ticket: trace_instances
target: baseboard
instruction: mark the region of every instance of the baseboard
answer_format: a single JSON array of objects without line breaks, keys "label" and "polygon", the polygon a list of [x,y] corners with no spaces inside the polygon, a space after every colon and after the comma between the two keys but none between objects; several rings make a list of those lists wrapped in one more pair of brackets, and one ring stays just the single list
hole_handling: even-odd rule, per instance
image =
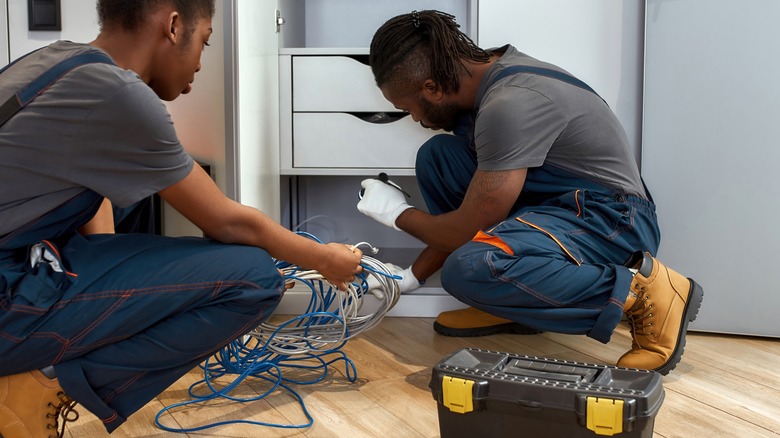
[{"label": "baseboard", "polygon": [[[402,295],[394,307],[385,316],[406,317],[436,317],[440,312],[467,307],[440,288],[423,288],[411,293]],[[311,298],[311,293],[308,289],[300,288],[294,288],[286,292],[275,313],[282,315],[299,315],[305,312]],[[381,303],[371,295],[364,298],[362,311],[366,313],[375,312]]]}]

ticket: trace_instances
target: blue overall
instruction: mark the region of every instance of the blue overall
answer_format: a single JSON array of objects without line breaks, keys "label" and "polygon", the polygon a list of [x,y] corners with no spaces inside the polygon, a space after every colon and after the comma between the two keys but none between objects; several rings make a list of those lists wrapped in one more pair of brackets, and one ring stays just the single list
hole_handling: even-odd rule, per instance
[{"label": "blue overall", "polygon": [[[587,335],[606,344],[623,315],[622,310],[633,276],[624,264],[635,251],[657,252],[660,236],[653,203],[640,197],[622,194],[575,176],[559,168],[546,164],[541,167],[529,169],[521,194],[507,219],[489,229],[479,232],[475,238],[452,253],[442,268],[441,279],[444,289],[462,302],[489,313],[544,331]],[[443,134],[432,137],[419,149],[416,162],[416,177],[429,212],[436,215],[455,210],[459,207],[477,167],[477,159],[470,147],[467,124],[456,130],[456,135]]]},{"label": "blue overall", "polygon": [[[205,238],[175,238],[144,234],[82,236],[74,231],[93,216],[102,200],[95,192],[85,191],[42,218],[0,239],[0,376],[42,368],[53,364],[60,384],[68,395],[102,420],[109,432],[211,354],[255,327],[273,312],[283,293],[283,280],[272,258],[263,250],[255,247],[223,244]],[[31,264],[30,258],[33,248],[46,255]]]}]

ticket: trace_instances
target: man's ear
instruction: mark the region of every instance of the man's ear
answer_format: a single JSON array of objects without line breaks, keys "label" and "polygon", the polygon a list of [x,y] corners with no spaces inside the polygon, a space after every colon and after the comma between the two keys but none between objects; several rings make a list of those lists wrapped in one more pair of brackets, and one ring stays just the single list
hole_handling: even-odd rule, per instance
[{"label": "man's ear", "polygon": [[173,11],[168,15],[165,30],[165,37],[169,40],[174,44],[178,42],[180,37],[183,30],[181,17],[179,13],[175,11]]},{"label": "man's ear", "polygon": [[436,82],[431,79],[427,79],[423,84],[423,88],[422,93],[425,99],[433,102],[441,100],[443,98],[444,94],[441,89]]}]

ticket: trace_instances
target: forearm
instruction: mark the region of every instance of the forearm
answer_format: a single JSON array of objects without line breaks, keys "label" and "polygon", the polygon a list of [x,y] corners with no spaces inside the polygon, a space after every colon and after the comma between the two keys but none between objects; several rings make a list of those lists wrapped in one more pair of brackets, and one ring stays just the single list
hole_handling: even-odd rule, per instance
[{"label": "forearm", "polygon": [[266,250],[273,257],[303,267],[315,269],[322,264],[322,258],[325,254],[324,246],[309,238],[296,234],[285,228],[257,209],[235,203],[234,208],[240,210],[238,214],[231,215],[234,219],[228,224],[222,227],[218,231],[208,234],[215,239],[227,243],[235,243],[260,247]]},{"label": "forearm", "polygon": [[209,233],[211,237],[226,243],[234,243],[259,247],[264,249],[274,258],[297,266],[303,269],[316,271],[341,290],[346,290],[347,286],[362,269],[359,265],[361,261],[362,253],[359,249],[338,243],[323,244],[304,236],[294,233],[280,225],[258,210],[237,204],[242,211],[239,221],[234,214],[219,233]]},{"label": "forearm", "polygon": [[413,274],[418,281],[423,282],[440,269],[443,265],[450,253],[448,252],[438,250],[432,247],[426,247],[418,256],[411,266]]},{"label": "forearm", "polygon": [[160,194],[163,199],[197,226],[209,237],[222,242],[248,245],[263,248],[274,258],[306,268],[316,270],[340,289],[346,291],[347,283],[354,280],[355,274],[361,272],[360,262],[362,254],[360,250],[341,244],[323,244],[294,233],[277,223],[261,211],[241,204],[227,198],[199,166],[195,166],[188,176],[181,181],[161,191]]},{"label": "forearm", "polygon": [[477,171],[473,177],[463,201],[456,210],[443,214],[434,216],[413,208],[403,211],[395,220],[396,226],[421,240],[428,245],[440,251],[449,253],[471,240],[478,231],[493,226],[506,218],[522,189],[527,171],[522,169],[507,171]]},{"label": "forearm", "polygon": [[457,211],[435,216],[413,208],[405,211],[397,218],[396,225],[402,230],[417,238],[433,249],[446,254],[450,253],[470,240],[477,232],[478,228],[466,225],[459,217]]}]

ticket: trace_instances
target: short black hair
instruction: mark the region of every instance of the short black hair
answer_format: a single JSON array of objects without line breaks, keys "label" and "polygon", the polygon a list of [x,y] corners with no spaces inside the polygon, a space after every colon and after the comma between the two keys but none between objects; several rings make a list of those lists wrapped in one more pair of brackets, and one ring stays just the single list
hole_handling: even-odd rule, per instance
[{"label": "short black hair", "polygon": [[203,18],[213,18],[215,11],[215,0],[97,0],[98,21],[101,29],[107,24],[118,24],[128,31],[136,31],[150,14],[162,5],[172,5],[178,11],[188,28],[192,28],[197,20]]}]

